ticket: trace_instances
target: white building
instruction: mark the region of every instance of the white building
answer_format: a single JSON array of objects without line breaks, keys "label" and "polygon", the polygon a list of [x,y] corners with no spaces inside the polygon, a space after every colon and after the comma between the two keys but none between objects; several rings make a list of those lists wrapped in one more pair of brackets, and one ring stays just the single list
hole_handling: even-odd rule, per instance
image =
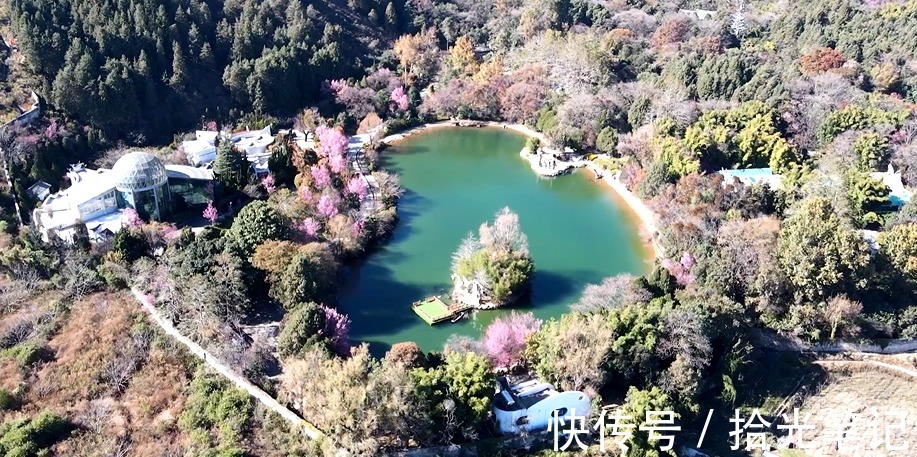
[{"label": "white building", "polygon": [[497,392],[492,401],[492,408],[497,424],[498,431],[503,434],[515,434],[524,431],[545,431],[554,418],[554,413],[568,423],[574,415],[578,417],[588,417],[591,410],[591,399],[583,392],[575,391],[559,392],[550,384],[535,380],[527,381],[510,386],[505,378],[497,378]]},{"label": "white building", "polygon": [[870,173],[871,177],[880,181],[888,187],[890,191],[888,198],[892,206],[898,208],[909,202],[912,196],[912,192],[904,187],[900,172],[894,170],[893,166],[890,163],[886,172],[876,172]]},{"label": "white building", "polygon": [[[253,168],[256,175],[268,173],[267,164],[270,153],[268,147],[276,141],[269,126],[256,131],[245,131],[232,134],[229,139],[236,149],[244,151]],[[187,159],[192,166],[199,167],[211,163],[216,159],[217,151],[216,142],[221,133],[212,131],[196,131],[194,140],[183,141],[182,145]]]},{"label": "white building", "polygon": [[716,172],[724,177],[723,186],[734,183],[735,179],[743,184],[749,186],[757,184],[764,184],[774,190],[782,189],[783,183],[783,176],[778,174],[774,174],[770,168],[757,168],[755,169],[739,169],[723,170]]},{"label": "white building", "polygon": [[136,151],[126,154],[117,161],[111,169],[90,170],[82,164],[73,165],[67,175],[71,184],[68,188],[46,197],[33,213],[33,221],[47,241],[52,231],[64,241],[71,241],[80,222],[86,225],[90,240],[97,241],[112,235],[122,228],[122,209],[134,208],[142,218],[148,220],[161,220],[170,215],[179,198],[187,205],[200,204],[210,199],[213,174],[211,170],[178,165],[165,165],[157,158],[149,153]]}]

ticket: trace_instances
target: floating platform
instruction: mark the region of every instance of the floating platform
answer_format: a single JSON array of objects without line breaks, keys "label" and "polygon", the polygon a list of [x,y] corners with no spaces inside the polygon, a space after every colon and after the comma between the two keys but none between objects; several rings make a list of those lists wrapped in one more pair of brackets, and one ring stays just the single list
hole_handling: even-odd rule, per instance
[{"label": "floating platform", "polygon": [[430,325],[434,325],[446,321],[458,320],[467,311],[472,308],[471,306],[460,304],[449,305],[438,296],[432,296],[425,299],[413,303],[412,308],[414,312]]}]

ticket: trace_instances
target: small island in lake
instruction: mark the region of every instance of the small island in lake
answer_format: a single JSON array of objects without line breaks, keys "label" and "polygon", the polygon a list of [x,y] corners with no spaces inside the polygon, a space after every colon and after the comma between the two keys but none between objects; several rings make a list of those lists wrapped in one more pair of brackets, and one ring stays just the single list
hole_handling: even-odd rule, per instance
[{"label": "small island in lake", "polygon": [[530,280],[534,271],[534,263],[529,252],[527,236],[521,231],[518,215],[504,207],[496,216],[493,224],[483,223],[478,230],[478,237],[471,233],[462,241],[452,258],[453,301],[479,309],[492,309],[508,305],[516,301],[529,291]]}]

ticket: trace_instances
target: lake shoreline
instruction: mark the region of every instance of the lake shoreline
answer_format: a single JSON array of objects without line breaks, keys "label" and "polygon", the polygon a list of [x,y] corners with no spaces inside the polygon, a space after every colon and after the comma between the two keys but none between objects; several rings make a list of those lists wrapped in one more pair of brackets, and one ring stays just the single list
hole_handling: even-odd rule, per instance
[{"label": "lake shoreline", "polygon": [[[601,170],[594,164],[590,163],[586,168],[592,171],[596,180],[604,182],[616,195],[630,214],[638,221],[646,237],[644,243],[651,252],[652,256],[648,261],[663,257],[663,251],[656,239],[657,229],[657,215],[637,196],[632,192],[617,178],[618,174],[612,174]],[[387,145],[391,145],[410,137],[416,134],[439,128],[495,128],[514,131],[528,137],[536,138],[543,143],[548,143],[545,135],[521,124],[510,124],[493,121],[441,121],[434,123],[428,123],[408,129],[404,131],[387,135],[379,141]]]}]

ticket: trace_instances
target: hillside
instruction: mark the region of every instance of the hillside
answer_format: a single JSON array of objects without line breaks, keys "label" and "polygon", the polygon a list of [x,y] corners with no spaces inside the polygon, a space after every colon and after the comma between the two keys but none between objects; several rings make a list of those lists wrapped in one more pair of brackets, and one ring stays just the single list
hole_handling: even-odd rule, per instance
[{"label": "hillside", "polygon": [[12,31],[21,51],[24,68],[42,82],[36,89],[59,111],[102,129],[110,137],[136,142],[169,139],[176,130],[200,126],[202,119],[223,122],[233,113],[259,112],[290,115],[315,101],[323,80],[358,75],[381,51],[379,41],[400,29],[379,19],[372,23],[364,11],[385,10],[387,4],[368,3],[362,8],[352,9],[339,2],[267,1],[207,1],[169,0],[164,2],[103,0],[62,2],[47,0],[14,0],[9,7]]},{"label": "hillside", "polygon": [[294,435],[287,435],[284,423],[254,404],[245,393],[229,387],[219,376],[209,373],[183,350],[148,324],[139,305],[126,293],[97,293],[78,300],[70,307],[61,304],[53,292],[37,295],[18,307],[7,307],[0,321],[0,422],[0,455],[14,455],[17,449],[53,449],[55,455],[82,456],[154,456],[199,455],[236,455],[241,452],[257,455],[274,455],[301,448]]}]

